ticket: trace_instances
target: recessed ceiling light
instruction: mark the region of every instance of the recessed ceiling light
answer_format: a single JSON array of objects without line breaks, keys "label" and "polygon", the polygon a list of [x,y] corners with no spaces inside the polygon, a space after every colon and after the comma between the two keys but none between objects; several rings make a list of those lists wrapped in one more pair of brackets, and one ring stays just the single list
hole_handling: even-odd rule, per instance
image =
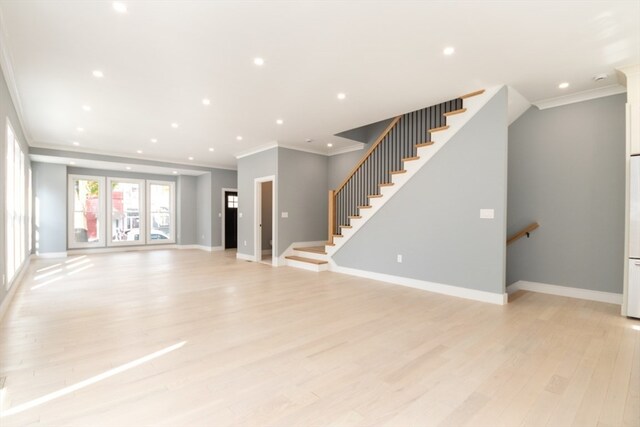
[{"label": "recessed ceiling light", "polygon": [[126,165],[126,170],[131,170],[131,167],[127,166]]},{"label": "recessed ceiling light", "polygon": [[202,101],[203,105],[207,106],[210,105],[211,101],[209,99],[205,98]]},{"label": "recessed ceiling light", "polygon": [[175,129],[179,127],[179,124],[174,122],[174,123],[171,124],[171,127]]},{"label": "recessed ceiling light", "polygon": [[330,148],[334,146],[333,145],[332,143],[328,143],[327,146],[328,147]]},{"label": "recessed ceiling light", "polygon": [[189,158],[188,156],[188,160],[192,161],[193,159],[194,161],[194,157],[190,156]]},{"label": "recessed ceiling light", "polygon": [[447,47],[443,49],[443,54],[447,56],[453,55],[455,52],[455,48],[453,47]]},{"label": "recessed ceiling light", "polygon": [[136,151],[138,154],[142,154],[144,152],[142,150],[138,150]]},{"label": "recessed ceiling light", "polygon": [[178,174],[178,172],[176,171],[171,172],[174,174]]},{"label": "recessed ceiling light", "polygon": [[70,161],[70,165],[75,165],[76,163],[74,161]]},{"label": "recessed ceiling light", "polygon": [[113,5],[114,10],[119,13],[126,13],[127,11],[127,7],[124,3],[120,2],[113,2],[112,7]]},{"label": "recessed ceiling light", "polygon": [[259,57],[255,57],[257,58],[254,58],[254,64],[258,66],[260,66],[264,65],[265,62],[263,58]]},{"label": "recessed ceiling light", "polygon": [[92,73],[94,77],[99,78],[103,78],[104,76],[103,72],[99,70],[94,70]]},{"label": "recessed ceiling light", "polygon": [[77,127],[76,131],[77,130],[79,132],[84,132],[84,128],[80,127]]},{"label": "recessed ceiling light", "polygon": [[565,89],[569,87],[569,83],[567,82],[563,82],[558,85],[558,87],[561,89]]},{"label": "recessed ceiling light", "polygon": [[236,137],[237,140],[240,141],[244,138],[243,137],[239,135],[239,136]]},{"label": "recessed ceiling light", "polygon": [[91,111],[91,107],[87,105],[83,105],[82,108],[83,110],[88,112]]},{"label": "recessed ceiling light", "polygon": [[277,119],[276,122],[278,125],[282,125],[284,123],[282,119]]},{"label": "recessed ceiling light", "polygon": [[81,143],[75,141],[71,143],[75,146],[79,146],[80,144]]},{"label": "recessed ceiling light", "polygon": [[215,151],[214,148],[209,148],[209,152],[214,152]]},{"label": "recessed ceiling light", "polygon": [[346,94],[344,93],[339,93],[338,92],[337,97],[339,100],[343,100],[346,99]]},{"label": "recessed ceiling light", "polygon": [[153,143],[157,143],[159,141],[155,138],[152,138],[150,141]]}]

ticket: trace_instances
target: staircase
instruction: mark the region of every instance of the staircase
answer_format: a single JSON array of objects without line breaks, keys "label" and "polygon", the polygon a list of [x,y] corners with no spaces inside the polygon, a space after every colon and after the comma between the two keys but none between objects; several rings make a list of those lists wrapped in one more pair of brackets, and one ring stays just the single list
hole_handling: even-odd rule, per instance
[{"label": "staircase", "polygon": [[488,90],[480,90],[464,95],[452,100],[394,118],[351,172],[336,190],[329,191],[329,221],[328,240],[325,246],[295,248],[292,255],[286,256],[287,265],[314,271],[323,271],[329,269],[331,258],[401,187],[445,145],[447,141],[473,117],[500,88],[499,87]]}]

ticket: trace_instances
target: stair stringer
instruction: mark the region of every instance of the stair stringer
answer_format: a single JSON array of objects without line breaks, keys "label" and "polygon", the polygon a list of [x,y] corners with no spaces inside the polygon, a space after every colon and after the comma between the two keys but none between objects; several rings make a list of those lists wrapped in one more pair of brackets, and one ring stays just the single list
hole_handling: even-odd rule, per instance
[{"label": "stair stringer", "polygon": [[417,153],[418,159],[404,163],[404,169],[407,173],[391,175],[391,181],[394,185],[380,188],[381,197],[368,199],[371,208],[358,210],[361,218],[350,219],[351,228],[341,230],[342,237],[333,237],[334,246],[326,246],[326,251],[330,261],[330,265],[334,266],[335,262],[331,259],[344,245],[353,236],[405,185],[413,176],[437,154],[439,150],[483,108],[500,90],[504,86],[496,86],[485,90],[482,94],[464,100],[463,107],[467,109],[465,113],[447,117],[447,124],[449,128],[431,135],[432,145],[418,148]]}]

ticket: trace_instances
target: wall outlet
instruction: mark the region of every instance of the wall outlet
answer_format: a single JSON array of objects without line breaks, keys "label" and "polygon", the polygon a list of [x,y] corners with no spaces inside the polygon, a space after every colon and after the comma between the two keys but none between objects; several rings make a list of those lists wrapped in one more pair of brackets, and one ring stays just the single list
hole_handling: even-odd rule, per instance
[{"label": "wall outlet", "polygon": [[282,212],[281,215],[282,218],[288,218],[288,212]]},{"label": "wall outlet", "polygon": [[238,215],[239,218],[242,218],[243,217],[243,213],[241,212],[239,212]]},{"label": "wall outlet", "polygon": [[248,241],[244,240],[244,246],[247,246],[247,242]]},{"label": "wall outlet", "polygon": [[401,254],[398,254],[397,257],[397,261],[398,263],[402,263],[403,262],[403,258]]},{"label": "wall outlet", "polygon": [[494,209],[480,209],[480,218],[483,219],[494,219]]}]

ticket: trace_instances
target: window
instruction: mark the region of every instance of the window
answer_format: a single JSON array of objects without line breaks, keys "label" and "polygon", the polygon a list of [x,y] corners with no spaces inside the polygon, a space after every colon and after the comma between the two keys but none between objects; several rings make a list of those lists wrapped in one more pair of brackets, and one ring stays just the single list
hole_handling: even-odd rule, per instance
[{"label": "window", "polygon": [[148,181],[136,179],[70,175],[69,180],[69,226],[68,247],[75,248],[175,243],[175,186],[174,182],[156,181]]},{"label": "window", "polygon": [[236,195],[229,195],[227,198],[227,207],[230,208],[238,208],[238,196]]},{"label": "window", "polygon": [[173,182],[155,181],[148,181],[148,204],[149,210],[147,243],[152,244],[167,243],[171,243],[175,242],[175,186]]},{"label": "window", "polygon": [[68,239],[70,248],[96,247],[103,246],[105,242],[104,235],[104,196],[105,182],[103,177],[96,177],[71,175],[69,178],[69,201],[70,205],[69,214],[69,234]]},{"label": "window", "polygon": [[108,233],[109,239],[108,244],[113,246],[120,245],[136,245],[143,244],[145,241],[140,239],[140,230],[144,230],[144,181],[130,179],[108,178],[108,185],[109,193],[107,211],[110,215],[109,220],[109,228]]},{"label": "window", "polygon": [[29,215],[27,211],[27,179],[26,175],[27,165],[26,155],[22,151],[11,125],[7,119],[6,132],[6,179],[5,202],[6,211],[5,218],[5,234],[6,238],[5,245],[6,260],[7,288],[11,286],[12,281],[22,266],[26,258],[27,219]]}]

